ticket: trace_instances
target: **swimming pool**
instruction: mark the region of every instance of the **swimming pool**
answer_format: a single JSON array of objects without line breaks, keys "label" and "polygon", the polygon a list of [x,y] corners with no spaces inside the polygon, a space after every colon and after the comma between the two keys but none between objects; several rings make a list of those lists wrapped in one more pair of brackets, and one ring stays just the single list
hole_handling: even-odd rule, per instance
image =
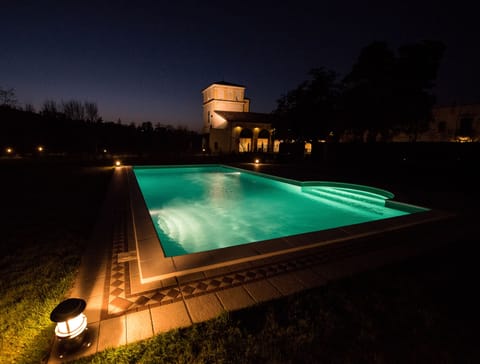
[{"label": "swimming pool", "polygon": [[[271,260],[288,260],[295,256],[314,254],[327,248],[346,243],[354,245],[355,241],[382,234],[381,244],[389,245],[391,236],[398,231],[419,225],[452,218],[448,212],[416,206],[393,200],[394,195],[387,191],[371,187],[335,182],[297,181],[219,165],[197,165],[193,166],[123,167],[118,172],[124,174],[127,184],[129,203],[129,217],[127,225],[128,258],[129,264],[131,283],[141,290],[144,284],[151,283],[156,286],[172,278],[206,272],[215,268],[228,269],[246,264],[251,267],[260,266]],[[196,230],[195,224],[208,226],[223,225],[203,205],[199,205],[194,201],[216,200],[218,204],[223,201],[223,215],[231,215],[241,195],[248,201],[248,219],[235,230],[240,232],[249,225],[254,226],[254,232],[273,231],[272,237],[260,241],[266,236],[245,235],[250,241],[226,247],[220,244],[229,236],[246,234],[231,234],[234,228],[220,230],[219,239],[211,232],[204,233],[210,241],[215,241],[214,245],[207,246],[206,250],[188,253],[186,247],[179,247],[179,242],[173,243],[174,255],[168,256],[157,225],[160,216],[176,215],[159,213],[163,206],[176,206],[173,201],[180,199],[177,195],[183,188],[179,185],[180,177],[176,176],[170,187],[164,186],[161,206],[149,208],[149,197],[145,197],[136,176],[140,170],[149,175],[194,171],[197,170],[214,174],[219,172],[225,174],[219,180],[236,180],[245,178],[260,191],[259,195],[292,195],[288,210],[272,221],[259,223],[257,211],[276,211],[278,206],[274,205],[267,209],[259,205],[254,192],[246,193],[243,189],[232,191],[218,186],[224,186],[223,182],[210,187],[209,192],[200,194],[197,186],[187,188],[197,215],[201,216],[200,223],[193,223],[186,217],[187,224],[177,227],[183,220],[182,214],[169,223],[170,232],[187,230],[191,226]],[[308,228],[305,232],[294,233],[284,230],[284,225],[297,228],[296,224],[306,216],[301,210],[299,216],[292,212],[303,205],[296,200],[301,195],[311,201],[306,204],[328,201],[332,205],[348,205],[348,214],[355,215],[354,220],[346,222],[340,219],[342,226],[326,225],[323,230],[318,230],[320,225]],[[156,185],[155,179],[148,178],[148,184]],[[331,222],[329,214],[323,220]],[[276,229],[265,227],[271,223]],[[193,232],[184,235],[196,236]],[[411,232],[413,241],[416,233]],[[231,199],[232,193],[237,199]],[[152,191],[158,190],[158,185]]]},{"label": "swimming pool", "polygon": [[207,251],[302,234],[397,217],[428,210],[414,206],[393,206],[385,203],[394,197],[391,192],[366,186],[329,182],[299,182],[218,165],[192,166],[134,167],[133,171],[144,199],[164,253],[166,257],[171,257]]},{"label": "swimming pool", "polygon": [[[355,241],[382,234],[381,244],[389,245],[391,234],[419,225],[447,219],[453,217],[448,212],[416,206],[393,200],[394,195],[387,191],[371,187],[334,182],[302,182],[219,165],[196,165],[192,166],[122,167],[118,172],[126,175],[129,203],[129,222],[127,226],[128,257],[129,265],[131,287],[142,291],[146,283],[156,287],[173,278],[198,274],[217,268],[228,269],[246,264],[250,267],[261,266],[267,261],[278,260],[284,261],[300,255],[315,254],[337,244],[348,243],[354,245]],[[254,231],[270,230],[275,234],[263,241],[264,236],[257,236],[247,243],[221,248],[222,241],[228,237],[234,228],[220,230],[219,239],[211,232],[203,233],[216,244],[195,253],[188,253],[185,247],[180,248],[174,244],[174,255],[168,257],[156,225],[160,216],[170,216],[159,212],[163,206],[176,206],[173,201],[180,199],[176,194],[182,190],[179,176],[175,176],[169,187],[148,177],[147,185],[157,186],[151,191],[163,191],[161,206],[149,208],[149,192],[144,196],[136,174],[172,174],[196,170],[213,174],[222,173],[220,180],[234,180],[239,190],[231,191],[222,183],[211,185],[208,193],[198,187],[187,188],[197,215],[202,217],[199,223],[193,223],[187,218],[188,223],[182,227],[175,227],[183,221],[182,215],[176,217],[170,231],[184,230],[204,223],[208,226],[221,225],[217,217],[211,217],[209,210],[195,201],[215,200],[218,204],[223,201],[223,215],[230,215],[242,195],[248,202],[248,220],[235,230],[240,231],[250,225],[254,226]],[[302,195],[309,200],[308,204],[327,201],[332,205],[348,205],[349,214],[355,215],[354,221],[341,222],[342,226],[330,225],[319,231],[320,225],[308,228],[309,232],[288,234],[283,225],[292,225],[291,221],[298,222],[306,216],[301,210],[299,216],[292,212],[303,205],[295,199]],[[257,211],[277,210],[277,204],[266,209],[258,204],[260,195],[270,195],[269,200],[277,201],[270,196],[287,194],[291,196],[288,210],[272,221],[259,223]],[[247,194],[238,180],[244,178],[257,187]],[[191,184],[200,183],[204,176],[195,177]],[[276,229],[268,229],[269,223],[275,225]],[[348,204],[343,197],[349,197]],[[331,221],[327,215],[324,221]],[[246,239],[252,239],[250,232]],[[298,228],[294,222],[293,228]]]}]

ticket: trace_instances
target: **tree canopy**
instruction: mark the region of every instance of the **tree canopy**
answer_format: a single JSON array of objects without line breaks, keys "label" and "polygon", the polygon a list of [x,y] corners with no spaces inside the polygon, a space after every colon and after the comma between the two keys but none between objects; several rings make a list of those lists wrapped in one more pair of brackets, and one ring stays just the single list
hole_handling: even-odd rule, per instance
[{"label": "tree canopy", "polygon": [[333,71],[322,68],[316,68],[309,72],[310,79],[301,83],[298,87],[284,95],[277,101],[278,105],[276,112],[279,121],[275,128],[279,128],[280,136],[287,139],[290,136],[295,136],[302,139],[321,138],[325,137],[335,126],[335,112],[336,104],[340,91],[340,86],[337,81],[337,74]]},{"label": "tree canopy", "polygon": [[15,91],[13,88],[4,89],[0,87],[0,106],[9,107],[13,107],[15,106],[17,101]]},{"label": "tree canopy", "polygon": [[414,135],[425,128],[431,116],[431,110],[436,99],[432,93],[441,59],[446,48],[440,41],[423,41],[423,42],[404,45],[394,51],[384,42],[374,42],[363,48],[357,60],[353,65],[351,70],[341,81],[337,81],[337,74],[324,68],[314,69],[308,74],[311,78],[283,96],[277,102],[278,106],[275,112],[280,118],[278,123],[279,135],[289,133],[300,139],[314,139],[320,137],[325,137],[328,133],[348,130],[357,135],[362,135],[367,131],[371,139],[380,135],[385,141],[393,130],[403,130]]}]

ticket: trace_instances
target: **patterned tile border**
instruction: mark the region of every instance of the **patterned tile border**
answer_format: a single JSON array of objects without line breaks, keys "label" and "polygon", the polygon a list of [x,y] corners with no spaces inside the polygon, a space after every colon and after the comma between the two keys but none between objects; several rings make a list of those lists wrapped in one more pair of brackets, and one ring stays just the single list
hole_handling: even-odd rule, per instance
[{"label": "patterned tile border", "polygon": [[[111,245],[104,290],[104,298],[101,316],[101,320],[122,315],[128,312],[142,310],[153,306],[164,305],[231,288],[310,267],[325,265],[334,263],[350,257],[394,247],[398,243],[391,239],[384,239],[378,234],[375,239],[363,238],[349,240],[275,258],[266,259],[249,268],[238,266],[238,270],[207,277],[202,274],[197,275],[189,281],[172,279],[161,283],[170,285],[161,288],[132,293],[130,283],[130,262],[118,261],[118,254],[126,253],[133,247],[130,219],[130,204],[128,198],[116,198],[115,203],[115,209],[111,209],[113,223],[112,227]],[[126,183],[119,188],[119,193],[126,195]]]},{"label": "patterned tile border", "polygon": [[128,245],[125,230],[125,219],[116,226],[112,239],[112,245],[110,261],[107,267],[108,273],[105,282],[106,300],[101,320],[122,315],[129,312],[172,303],[198,296],[208,294],[235,287],[252,282],[314,266],[330,263],[359,254],[381,249],[385,243],[378,240],[372,241],[357,240],[353,242],[346,242],[316,250],[307,255],[301,255],[247,269],[243,268],[235,271],[206,278],[202,278],[182,283],[177,282],[167,287],[132,294],[130,289],[129,262],[117,262],[118,254],[128,251]]}]

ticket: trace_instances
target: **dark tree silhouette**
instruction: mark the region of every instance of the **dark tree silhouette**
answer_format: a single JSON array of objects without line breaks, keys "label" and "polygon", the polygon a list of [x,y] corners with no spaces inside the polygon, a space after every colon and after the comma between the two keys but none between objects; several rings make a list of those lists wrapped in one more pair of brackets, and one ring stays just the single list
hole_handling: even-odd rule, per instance
[{"label": "dark tree silhouette", "polygon": [[352,130],[354,134],[360,135],[367,129],[370,140],[374,139],[378,132],[383,132],[388,129],[387,120],[391,121],[396,111],[395,106],[396,105],[394,92],[395,68],[395,55],[385,42],[375,42],[363,48],[357,61],[353,66],[351,71],[343,80],[345,88],[342,99],[342,105],[344,126]]},{"label": "dark tree silhouette", "polygon": [[50,100],[45,100],[43,104],[41,109],[41,113],[46,116],[48,115],[50,116],[54,116],[58,113],[58,109],[57,104],[54,100],[52,100],[48,99]]},{"label": "dark tree silhouette", "polygon": [[0,146],[11,147],[19,154],[31,154],[39,144],[48,147],[49,153],[59,153],[66,155],[96,156],[104,159],[106,149],[109,153],[140,153],[144,155],[155,155],[177,157],[185,153],[200,151],[201,141],[201,136],[197,133],[181,128],[175,128],[158,124],[154,128],[151,122],[144,122],[138,127],[133,123],[128,125],[112,122],[99,122],[99,118],[94,123],[94,109],[91,113],[85,112],[84,116],[92,120],[76,119],[82,115],[76,108],[85,107],[85,104],[73,100],[67,103],[67,114],[58,112],[56,102],[48,99],[43,105],[41,112],[37,113],[0,105]]},{"label": "dark tree silhouette", "polygon": [[428,127],[428,122],[431,118],[431,110],[436,101],[434,96],[431,91],[435,85],[435,81],[440,63],[446,47],[441,42],[435,41],[425,41],[421,43],[406,45],[399,48],[397,66],[397,92],[396,97],[398,102],[401,107],[398,111],[398,115],[400,127],[407,131],[416,140],[418,132],[423,131]]},{"label": "dark tree silhouette", "polygon": [[342,99],[343,120],[346,126],[358,134],[368,131],[367,140],[374,141],[379,135],[383,141],[388,138],[392,130],[399,129],[406,131],[416,137],[417,133],[427,127],[432,107],[435,99],[431,91],[445,47],[440,41],[425,41],[420,43],[412,44],[400,47],[396,55],[385,42],[375,42],[364,48],[349,74],[343,79],[345,87]]},{"label": "dark tree silhouette", "polygon": [[343,78],[342,82],[337,82],[337,74],[324,68],[313,69],[309,74],[310,78],[277,100],[277,109],[273,112],[277,115],[276,136],[281,139],[299,138],[305,140],[323,139],[332,134],[337,136],[346,130],[357,139],[371,141],[389,139],[394,131],[406,131],[415,140],[418,133],[427,128],[435,98],[432,92],[439,65],[445,49],[443,43],[436,41],[425,41],[402,46],[395,52],[384,42],[374,42],[362,49],[357,60],[348,74]]},{"label": "dark tree silhouette", "polygon": [[67,119],[72,120],[85,120],[85,109],[84,104],[76,100],[71,99],[73,100],[66,101],[62,101],[62,109],[63,113]]},{"label": "dark tree silhouette", "polygon": [[17,100],[15,90],[14,88],[10,88],[6,89],[0,88],[0,106],[11,107],[15,107]]},{"label": "dark tree silhouette", "polygon": [[95,102],[91,102],[85,101],[84,104],[85,115],[86,121],[91,122],[96,122],[100,120],[100,118],[98,112],[98,107],[96,103]]},{"label": "dark tree silhouette", "polygon": [[24,107],[24,111],[32,113],[35,113],[36,111],[34,105],[30,103],[26,103]]},{"label": "dark tree silhouette", "polygon": [[340,85],[336,82],[337,74],[324,68],[316,68],[309,72],[310,79],[302,83],[295,89],[282,96],[277,102],[277,108],[274,112],[277,116],[278,121],[275,126],[277,130],[277,137],[289,139],[289,137],[307,140],[321,138],[325,138],[335,127],[335,116],[336,100],[340,91]]}]

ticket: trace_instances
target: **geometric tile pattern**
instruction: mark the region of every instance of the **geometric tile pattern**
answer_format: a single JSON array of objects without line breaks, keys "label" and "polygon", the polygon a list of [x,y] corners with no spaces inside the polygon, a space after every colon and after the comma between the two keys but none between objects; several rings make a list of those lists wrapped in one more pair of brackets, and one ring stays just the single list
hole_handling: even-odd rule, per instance
[{"label": "geometric tile pattern", "polygon": [[[183,283],[177,283],[168,287],[130,295],[128,262],[117,262],[117,255],[128,250],[125,230],[125,221],[122,223],[117,224],[112,239],[112,246],[110,263],[107,267],[109,273],[105,282],[108,301],[106,309],[102,310],[104,319],[124,314],[128,311],[145,309],[149,306],[163,305],[168,304],[232,287],[301,269],[358,254],[362,251],[362,242],[357,240],[354,245],[348,242],[335,244],[325,249],[320,250],[316,253],[312,252],[306,255],[249,269],[245,269],[212,277],[199,279]],[[365,245],[365,250],[372,251],[376,248],[371,241]]]},{"label": "geometric tile pattern", "polygon": [[[123,257],[129,250],[129,239],[132,235],[130,202],[128,198],[116,198],[115,203],[115,208],[110,211],[109,217],[113,224],[108,224],[112,230],[110,239],[111,243],[110,259],[107,263],[107,273],[105,278],[104,297],[101,313],[101,320],[124,314],[128,311],[145,309],[149,306],[165,305],[182,300],[187,300],[193,297],[210,293],[275,276],[316,265],[320,265],[353,255],[358,255],[367,250],[372,251],[383,246],[381,238],[368,241],[360,239],[352,241],[339,242],[317,249],[305,251],[302,255],[285,257],[284,261],[277,261],[250,269],[243,269],[225,274],[181,283],[174,284],[168,287],[132,294],[130,287],[129,263],[122,259],[121,263],[116,259],[121,252]],[[123,196],[128,196],[125,184],[115,186],[123,191]]]},{"label": "geometric tile pattern", "polygon": [[114,228],[112,240],[112,245],[109,263],[107,265],[107,276],[105,282],[105,292],[109,293],[105,296],[108,298],[107,309],[101,311],[105,313],[104,316],[109,316],[123,313],[133,307],[134,303],[129,299],[127,299],[128,263],[118,263],[117,258],[118,254],[127,251],[127,243],[125,229],[125,215],[124,211],[117,211],[118,216],[116,218],[117,223]]}]

